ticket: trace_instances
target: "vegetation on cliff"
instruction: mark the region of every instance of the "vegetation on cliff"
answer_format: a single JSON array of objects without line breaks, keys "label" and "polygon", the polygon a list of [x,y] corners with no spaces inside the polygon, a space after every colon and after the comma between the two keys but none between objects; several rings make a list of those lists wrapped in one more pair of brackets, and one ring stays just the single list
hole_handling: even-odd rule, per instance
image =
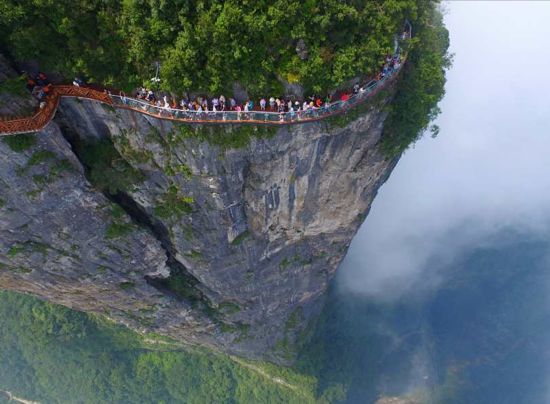
[{"label": "vegetation on cliff", "polygon": [[[442,16],[439,10],[433,7],[422,9],[423,14],[419,15],[419,23],[415,25],[414,37],[411,41],[407,62],[404,67],[395,98],[389,106],[389,115],[385,122],[382,143],[382,148],[386,155],[392,157],[400,155],[406,148],[420,137],[440,112],[437,104],[444,97],[445,70],[450,67],[452,57],[448,54],[449,40],[448,30],[443,25]],[[438,130],[437,126],[432,126],[431,131],[433,136],[437,135]]]},{"label": "vegetation on cliff", "polygon": [[299,2],[288,0],[265,1],[207,0],[175,1],[127,0],[122,2],[111,0],[4,0],[0,5],[0,45],[18,60],[37,60],[44,69],[57,71],[69,77],[82,74],[96,81],[127,89],[149,79],[155,74],[155,62],[159,61],[163,87],[177,92],[199,90],[215,93],[232,91],[233,82],[238,81],[253,94],[279,93],[282,89],[279,79],[292,83],[298,83],[315,92],[331,89],[360,74],[371,74],[378,70],[385,56],[393,50],[395,34],[400,32],[406,19],[414,23],[432,4],[422,0],[347,1],[335,0],[310,0]]}]

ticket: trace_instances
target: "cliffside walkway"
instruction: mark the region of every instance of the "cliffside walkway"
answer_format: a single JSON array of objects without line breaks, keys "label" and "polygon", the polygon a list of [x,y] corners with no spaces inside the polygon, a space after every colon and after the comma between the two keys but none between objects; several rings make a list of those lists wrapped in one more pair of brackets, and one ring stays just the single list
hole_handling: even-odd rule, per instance
[{"label": "cliffside walkway", "polygon": [[[319,108],[296,112],[244,111],[240,112],[234,111],[193,111],[155,106],[144,100],[123,96],[114,95],[107,92],[87,87],[80,87],[72,85],[52,85],[50,91],[45,100],[45,104],[35,115],[28,117],[4,120],[0,116],[0,136],[12,135],[39,131],[45,127],[54,117],[62,97],[71,97],[96,101],[118,108],[133,111],[160,119],[186,123],[203,124],[243,124],[282,125],[299,124],[322,120],[332,116],[344,113],[368,100],[395,80],[406,61],[406,54],[398,69],[391,69],[381,80],[372,80],[361,88],[359,92],[351,96],[346,100],[340,100]],[[410,25],[407,37],[411,36]]]},{"label": "cliffside walkway", "polygon": [[90,88],[70,85],[52,85],[44,106],[34,116],[7,120],[0,120],[0,136],[37,132],[44,128],[54,117],[62,97],[71,97],[98,101],[117,108],[130,110],[160,119],[187,123],[204,124],[256,124],[279,125],[298,124],[320,120],[346,112],[369,99],[394,80],[401,68],[393,71],[380,80],[373,80],[365,86],[363,90],[351,96],[348,100],[335,102],[326,107],[295,112],[287,112],[283,113],[264,111],[250,111],[246,112],[226,111],[216,111],[202,112],[160,107],[143,100],[110,94]]}]

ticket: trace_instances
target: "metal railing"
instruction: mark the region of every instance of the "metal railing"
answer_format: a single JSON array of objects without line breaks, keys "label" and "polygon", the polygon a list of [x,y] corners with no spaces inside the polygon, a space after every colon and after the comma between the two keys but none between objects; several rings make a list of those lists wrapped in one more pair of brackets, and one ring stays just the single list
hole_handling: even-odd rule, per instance
[{"label": "metal railing", "polygon": [[357,92],[344,101],[340,100],[317,108],[309,108],[305,110],[281,112],[263,111],[197,111],[163,107],[152,104],[144,100],[124,96],[110,95],[113,106],[146,114],[156,118],[195,123],[244,123],[267,124],[271,125],[301,123],[318,120],[344,112],[354,107],[373,95],[389,81],[397,75],[400,69],[391,69],[382,79],[370,81]]}]

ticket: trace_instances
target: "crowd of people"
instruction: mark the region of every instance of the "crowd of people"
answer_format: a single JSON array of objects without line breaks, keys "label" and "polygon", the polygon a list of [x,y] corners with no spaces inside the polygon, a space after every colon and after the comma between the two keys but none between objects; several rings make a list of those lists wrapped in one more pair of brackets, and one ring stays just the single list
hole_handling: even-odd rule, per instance
[{"label": "crowd of people", "polygon": [[[321,97],[314,94],[302,100],[297,100],[293,97],[261,97],[256,104],[255,100],[249,99],[239,102],[233,97],[227,98],[223,95],[213,97],[199,96],[194,98],[182,97],[179,101],[173,96],[163,93],[158,93],[144,87],[137,89],[133,95],[137,99],[145,101],[151,105],[168,110],[192,111],[199,113],[230,111],[241,112],[261,111],[283,114],[287,113],[294,114],[299,114],[305,111],[329,108],[336,101],[347,101],[354,95],[367,90],[367,85],[373,81],[369,80],[365,85],[355,84],[351,90]],[[387,55],[383,68],[373,80],[379,81],[401,67],[402,57],[398,48],[394,55]],[[125,100],[127,95],[120,91],[119,95]]]}]

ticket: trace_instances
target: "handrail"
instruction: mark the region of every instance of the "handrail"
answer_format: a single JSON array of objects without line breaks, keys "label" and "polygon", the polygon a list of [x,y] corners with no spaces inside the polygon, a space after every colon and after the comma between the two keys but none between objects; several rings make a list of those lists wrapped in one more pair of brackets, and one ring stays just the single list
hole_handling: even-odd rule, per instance
[{"label": "handrail", "polygon": [[358,92],[345,101],[338,101],[319,108],[279,113],[267,111],[194,111],[160,107],[139,99],[123,96],[114,95],[88,88],[65,85],[52,85],[50,93],[46,98],[45,105],[34,116],[3,121],[0,120],[0,136],[12,135],[40,131],[52,120],[62,97],[73,97],[93,100],[101,102],[117,108],[130,110],[160,119],[190,123],[211,123],[215,124],[232,123],[242,123],[276,125],[300,124],[319,120],[345,112],[363,102],[374,95],[387,83],[395,78],[400,70],[394,70],[378,81],[373,81]]},{"label": "handrail", "polygon": [[375,94],[388,82],[393,80],[399,70],[394,70],[378,81],[371,81],[368,85],[345,101],[338,101],[322,107],[298,111],[283,112],[259,111],[204,111],[186,110],[162,107],[154,105],[142,100],[124,96],[110,95],[113,106],[118,108],[132,110],[161,119],[192,123],[211,123],[215,124],[232,123],[251,123],[256,124],[279,125],[299,124],[319,120],[345,112],[366,100]]},{"label": "handrail", "polygon": [[98,101],[112,105],[112,102],[108,94],[94,89],[74,86],[70,85],[52,85],[49,93],[46,97],[44,106],[34,115],[30,117],[18,118],[10,120],[0,121],[0,136],[19,134],[24,133],[37,132],[44,128],[54,117],[60,101],[61,97],[71,97],[84,98]]},{"label": "handrail", "polygon": [[49,93],[46,97],[44,105],[34,116],[8,120],[0,120],[0,136],[12,135],[39,131],[45,127],[54,117],[62,97],[75,97],[98,101],[119,108],[133,111],[161,119],[187,123],[230,124],[244,124],[281,125],[300,124],[320,120],[343,113],[366,101],[377,93],[388,83],[395,80],[405,62],[406,56],[397,70],[391,68],[385,76],[379,80],[372,80],[364,86],[355,94],[345,101],[340,100],[323,106],[319,108],[310,108],[306,110],[285,112],[257,111],[197,111],[160,107],[136,98],[115,95],[90,88],[70,85],[52,85]]}]

